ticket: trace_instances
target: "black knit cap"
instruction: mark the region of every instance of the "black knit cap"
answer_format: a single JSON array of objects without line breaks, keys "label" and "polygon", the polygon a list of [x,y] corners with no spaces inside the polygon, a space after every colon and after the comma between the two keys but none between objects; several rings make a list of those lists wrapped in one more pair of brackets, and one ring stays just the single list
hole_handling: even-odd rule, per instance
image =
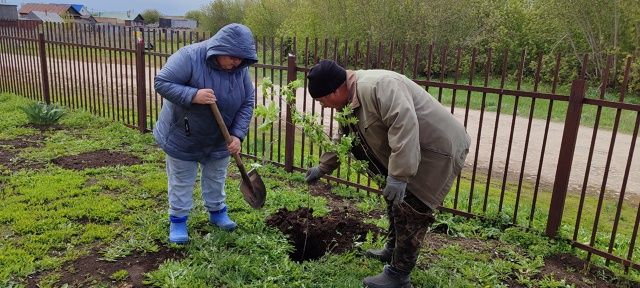
[{"label": "black knit cap", "polygon": [[308,90],[312,98],[316,98],[325,96],[333,92],[346,81],[346,70],[340,66],[335,61],[329,60],[321,60],[319,63],[313,66],[307,76],[308,80]]}]

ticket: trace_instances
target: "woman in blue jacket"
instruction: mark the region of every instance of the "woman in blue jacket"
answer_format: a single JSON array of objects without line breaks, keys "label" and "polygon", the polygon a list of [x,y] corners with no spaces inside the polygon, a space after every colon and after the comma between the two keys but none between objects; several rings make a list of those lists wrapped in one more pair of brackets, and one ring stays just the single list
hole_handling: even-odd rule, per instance
[{"label": "woman in blue jacket", "polygon": [[[166,154],[166,165],[168,180],[169,216],[170,223],[169,242],[182,243],[188,242],[187,221],[192,206],[193,192],[198,168],[200,164],[202,195],[205,207],[209,212],[210,222],[227,231],[233,231],[237,226],[228,216],[225,202],[226,196],[224,189],[227,170],[231,153],[239,153],[241,140],[247,135],[253,111],[254,99],[254,87],[250,78],[248,67],[258,61],[253,36],[249,28],[240,24],[230,24],[220,29],[211,39],[183,47],[171,56],[155,78],[155,89],[165,100],[159,118],[153,132],[156,141]],[[232,143],[227,145],[210,109],[209,104],[216,102],[232,138]]]}]

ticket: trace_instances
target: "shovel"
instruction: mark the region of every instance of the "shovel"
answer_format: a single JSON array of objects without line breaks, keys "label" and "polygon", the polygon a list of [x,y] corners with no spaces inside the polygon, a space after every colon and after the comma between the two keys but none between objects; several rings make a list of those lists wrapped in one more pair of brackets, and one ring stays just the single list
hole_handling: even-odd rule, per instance
[{"label": "shovel", "polygon": [[[259,174],[253,169],[252,169],[247,173],[245,168],[238,153],[232,154],[238,167],[242,178],[240,189],[244,199],[252,208],[257,209],[263,207],[266,197],[266,188]],[[232,140],[224,121],[216,104],[214,102],[210,107],[216,121],[224,137],[226,143],[230,144]]]}]

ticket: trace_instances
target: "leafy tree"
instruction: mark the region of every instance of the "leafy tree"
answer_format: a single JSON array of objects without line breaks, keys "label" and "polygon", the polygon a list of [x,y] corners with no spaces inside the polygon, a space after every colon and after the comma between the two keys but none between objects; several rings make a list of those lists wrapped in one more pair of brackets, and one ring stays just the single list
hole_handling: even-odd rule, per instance
[{"label": "leafy tree", "polygon": [[[495,56],[509,50],[508,70],[516,71],[522,50],[526,52],[525,76],[532,76],[537,66],[537,56],[543,54],[542,80],[552,80],[555,68],[555,55],[563,53],[560,72],[562,78],[575,77],[582,64],[587,64],[589,77],[595,81],[604,73],[608,55],[613,55],[616,64],[610,79],[621,79],[623,66],[628,56],[640,57],[640,0],[462,0],[454,2],[447,0],[215,0],[193,15],[198,18],[206,30],[214,32],[224,25],[233,22],[242,22],[249,26],[256,36],[270,36],[336,40],[340,43],[359,41],[369,41],[374,47],[380,43],[387,47],[392,43],[419,43],[423,44],[435,43],[437,47],[493,49]],[[502,58],[494,57],[494,69],[500,69]],[[346,47],[339,43],[338,55],[345,55]],[[580,63],[584,53],[589,53],[589,63]],[[462,59],[462,69],[468,68],[470,59]],[[640,87],[639,83],[629,83],[634,87]],[[439,57],[434,57],[434,64],[438,64]],[[375,58],[377,51],[371,51]],[[477,69],[483,69],[480,64]]]},{"label": "leafy tree", "polygon": [[251,29],[255,36],[276,36],[276,33],[293,10],[302,0],[260,0],[254,2],[247,6],[245,17],[245,24]]},{"label": "leafy tree", "polygon": [[197,21],[199,23],[201,23],[203,18],[205,16],[203,11],[201,10],[192,10],[185,13],[185,18]]},{"label": "leafy tree", "polygon": [[253,4],[253,0],[215,0],[203,7],[200,22],[204,30],[213,32],[217,31],[224,26],[231,23],[243,23],[244,21],[245,12],[248,6]]},{"label": "leafy tree", "polygon": [[141,12],[143,13],[139,14],[144,18],[144,24],[149,24],[158,23],[159,20],[160,22],[160,16],[161,16],[159,11],[155,9],[148,9]]}]

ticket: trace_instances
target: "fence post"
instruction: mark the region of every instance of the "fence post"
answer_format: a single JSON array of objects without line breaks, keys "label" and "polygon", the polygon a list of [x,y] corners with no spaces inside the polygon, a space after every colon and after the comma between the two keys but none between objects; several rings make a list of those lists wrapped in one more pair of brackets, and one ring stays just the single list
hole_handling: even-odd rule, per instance
[{"label": "fence post", "polygon": [[555,177],[546,230],[546,235],[552,238],[556,236],[561,222],[568,185],[580,122],[581,114],[586,88],[586,81],[583,79],[577,79],[572,82],[571,92],[569,98],[569,103],[566,116],[563,134]]},{"label": "fence post", "polygon": [[137,38],[136,45],[135,56],[136,60],[136,64],[137,108],[137,124],[139,131],[143,132],[147,132],[147,120],[146,99],[145,95],[146,91],[145,69],[144,48],[145,44],[143,34],[143,28],[140,28],[136,33]]},{"label": "fence post", "polygon": [[[296,99],[295,95],[296,91],[293,91],[294,97],[293,108],[291,104],[287,104],[286,111],[286,119],[285,142],[285,169],[288,173],[293,171],[293,161],[295,152],[294,150],[295,128],[292,118],[292,109],[296,109],[295,102],[296,104]],[[297,79],[296,59],[296,55],[292,54],[288,54],[287,81],[287,83],[291,83]]]},{"label": "fence post", "polygon": [[47,64],[45,46],[45,42],[44,33],[40,32],[38,35],[38,44],[40,64],[41,72],[42,90],[44,102],[47,104],[51,104],[50,96],[49,79]]}]

